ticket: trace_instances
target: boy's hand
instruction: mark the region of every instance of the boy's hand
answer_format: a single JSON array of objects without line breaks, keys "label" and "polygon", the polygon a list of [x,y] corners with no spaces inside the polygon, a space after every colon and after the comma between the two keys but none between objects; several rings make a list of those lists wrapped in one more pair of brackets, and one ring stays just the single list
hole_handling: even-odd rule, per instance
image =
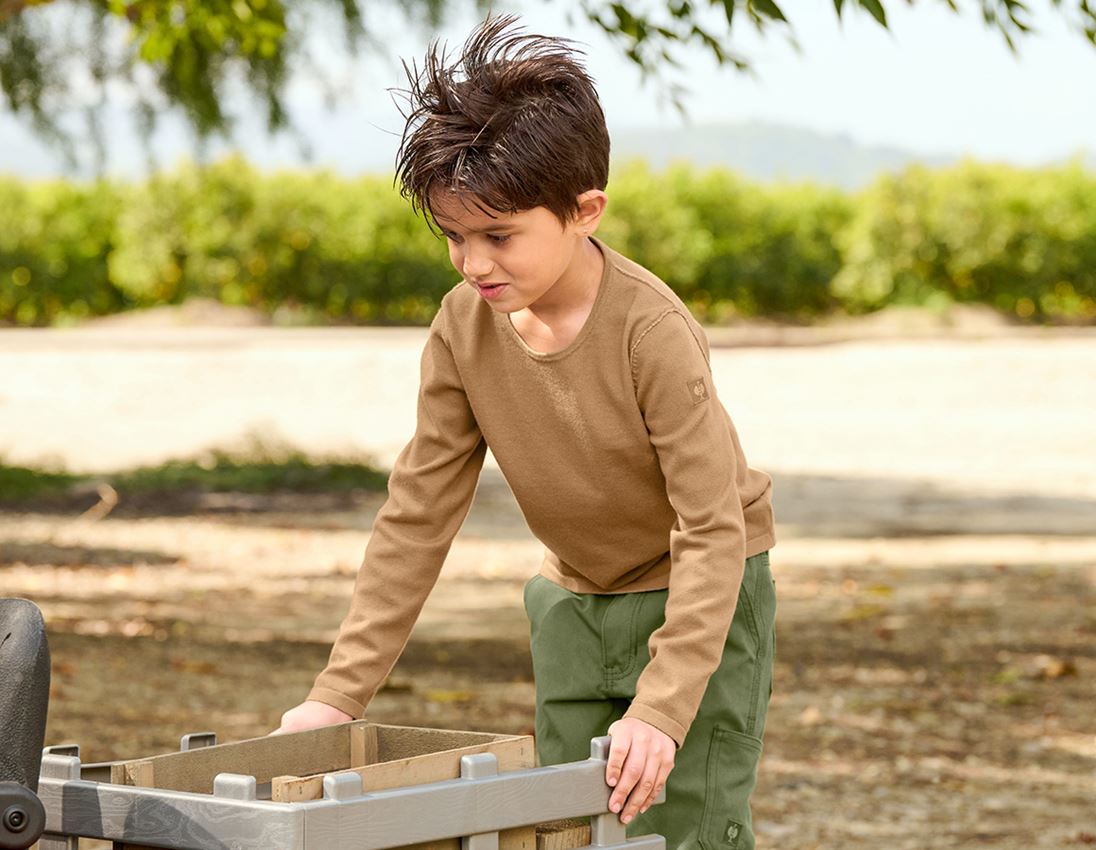
[{"label": "boy's hand", "polygon": [[611,737],[610,753],[607,764],[606,783],[614,788],[610,801],[610,811],[621,811],[621,822],[626,824],[633,819],[637,811],[645,812],[660,792],[674,764],[676,744],[672,738],[653,726],[636,718],[621,718],[609,726],[608,733]]},{"label": "boy's hand", "polygon": [[285,712],[282,717],[280,727],[268,735],[274,735],[311,729],[319,727],[347,722],[355,719],[339,709],[321,702],[312,700],[307,700],[299,705]]}]

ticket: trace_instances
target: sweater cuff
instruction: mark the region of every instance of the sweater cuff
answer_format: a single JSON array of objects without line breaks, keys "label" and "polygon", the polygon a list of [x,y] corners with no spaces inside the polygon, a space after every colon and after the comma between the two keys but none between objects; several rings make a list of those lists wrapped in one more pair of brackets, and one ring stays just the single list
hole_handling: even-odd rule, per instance
[{"label": "sweater cuff", "polygon": [[333,690],[321,687],[314,687],[308,695],[307,699],[327,704],[348,714],[355,719],[362,719],[365,713],[365,707],[360,703],[343,694]]},{"label": "sweater cuff", "polygon": [[666,715],[647,705],[633,701],[622,717],[633,717],[643,721],[658,729],[675,741],[676,749],[680,750],[683,744],[687,730],[679,723]]}]

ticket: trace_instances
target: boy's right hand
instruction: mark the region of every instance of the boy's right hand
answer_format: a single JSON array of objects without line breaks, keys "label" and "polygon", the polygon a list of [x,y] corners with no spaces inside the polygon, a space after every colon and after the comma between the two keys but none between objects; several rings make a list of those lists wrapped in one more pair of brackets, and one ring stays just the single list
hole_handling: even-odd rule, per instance
[{"label": "boy's right hand", "polygon": [[307,700],[299,705],[285,712],[282,717],[280,727],[268,734],[273,735],[302,731],[319,727],[347,722],[353,720],[352,716],[334,707],[322,702],[311,700]]}]

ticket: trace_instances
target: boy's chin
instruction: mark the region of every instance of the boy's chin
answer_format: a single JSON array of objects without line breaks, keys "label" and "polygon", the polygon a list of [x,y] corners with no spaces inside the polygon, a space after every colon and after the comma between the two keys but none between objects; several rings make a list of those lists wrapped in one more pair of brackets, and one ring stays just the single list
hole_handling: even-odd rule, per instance
[{"label": "boy's chin", "polygon": [[518,312],[524,308],[520,305],[506,304],[497,304],[489,301],[488,304],[493,310],[499,313],[509,314]]}]

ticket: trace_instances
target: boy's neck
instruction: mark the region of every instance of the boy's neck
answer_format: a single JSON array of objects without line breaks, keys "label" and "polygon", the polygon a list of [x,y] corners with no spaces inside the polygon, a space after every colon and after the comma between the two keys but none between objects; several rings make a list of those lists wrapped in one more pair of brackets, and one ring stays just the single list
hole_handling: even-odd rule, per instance
[{"label": "boy's neck", "polygon": [[547,325],[567,320],[576,313],[588,312],[596,299],[606,260],[601,251],[589,237],[581,239],[572,261],[564,273],[552,288],[534,304],[519,312],[526,312]]},{"label": "boy's neck", "polygon": [[[604,272],[606,259],[597,245],[588,238],[584,238],[567,270],[547,294],[534,305],[509,313],[508,321],[529,347],[540,354],[549,354],[566,348],[577,338],[592,311]],[[542,302],[549,293],[556,299],[546,307]]]}]

